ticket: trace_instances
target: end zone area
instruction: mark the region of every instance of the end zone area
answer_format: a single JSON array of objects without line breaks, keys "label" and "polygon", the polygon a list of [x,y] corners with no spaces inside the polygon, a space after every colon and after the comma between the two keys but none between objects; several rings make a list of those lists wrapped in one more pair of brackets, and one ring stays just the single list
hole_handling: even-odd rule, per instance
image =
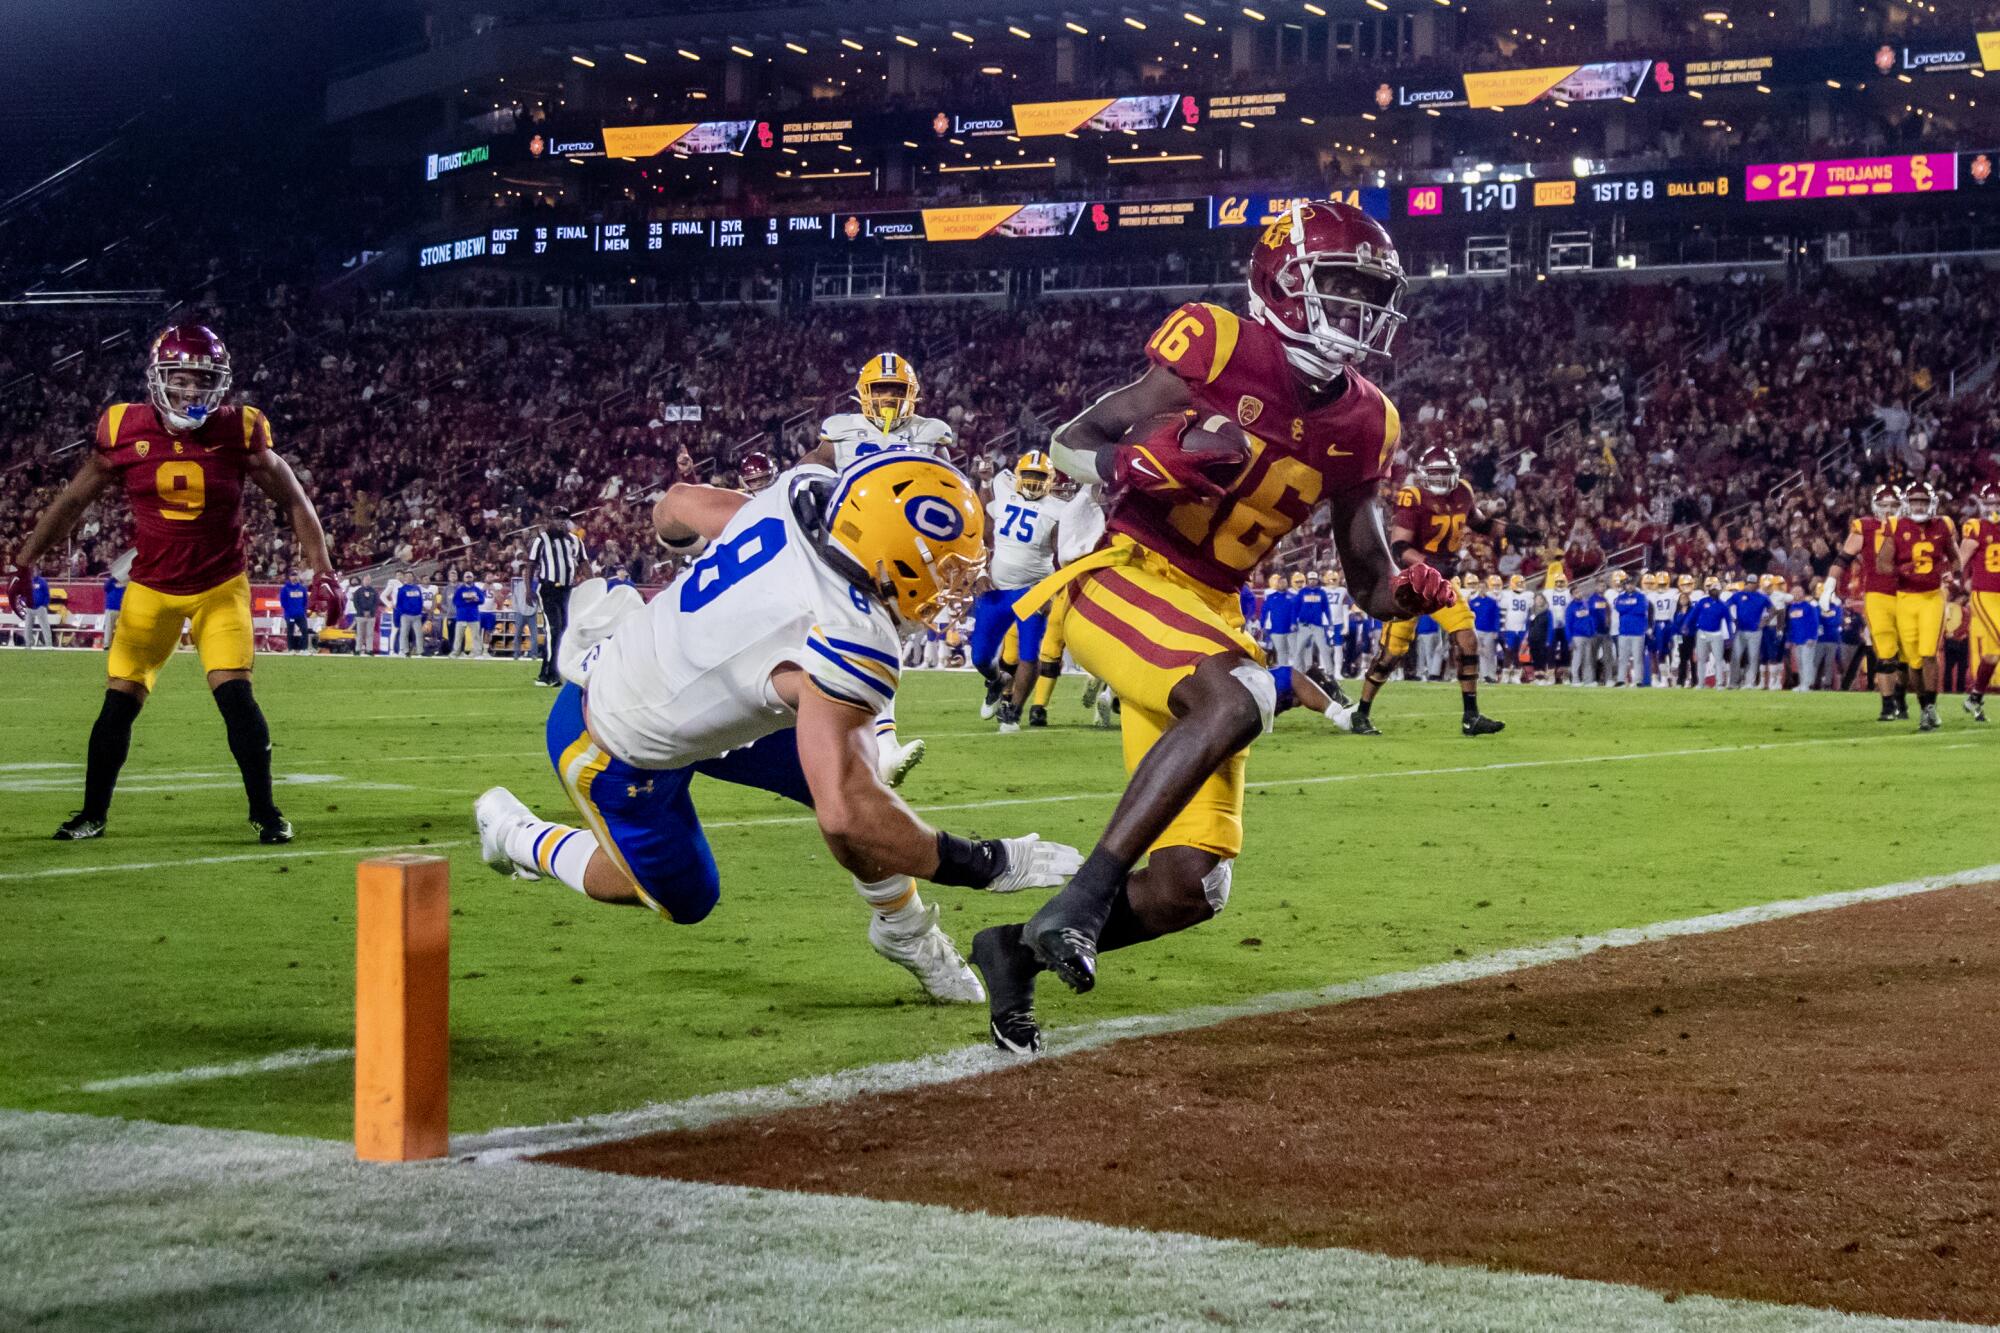
[{"label": "end zone area", "polygon": [[2000,885],[1989,881],[1619,949],[1470,982],[1135,1039],[972,1079],[553,1154],[541,1159],[600,1171],[934,1204],[1007,1216],[1058,1216],[1126,1228],[1207,1235],[1285,1247],[1337,1247],[1733,1298],[1923,1319],[2000,1318],[2000,1218],[1991,1188],[2000,1151],[2000,1007]]}]

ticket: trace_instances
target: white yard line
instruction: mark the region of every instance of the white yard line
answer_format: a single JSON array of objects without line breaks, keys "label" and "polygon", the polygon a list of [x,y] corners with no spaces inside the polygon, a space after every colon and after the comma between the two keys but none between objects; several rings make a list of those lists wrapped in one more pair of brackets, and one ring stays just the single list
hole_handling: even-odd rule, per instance
[{"label": "white yard line", "polygon": [[[241,776],[232,772],[211,771],[182,773],[121,773],[118,791],[122,793],[141,792],[172,792],[236,788],[241,786]],[[361,781],[335,774],[313,773],[281,773],[273,776],[274,785],[281,787],[312,786],[336,787],[350,791],[411,791],[419,789],[410,784]],[[78,781],[73,773],[0,776],[0,791],[25,793],[72,790]]]},{"label": "white yard line", "polygon": [[[1210,1026],[1229,1019],[1312,1008],[1366,998],[1453,985],[1579,957],[1603,949],[1706,934],[1864,903],[1887,900],[2000,878],[2000,863],[1925,878],[1743,907],[1723,912],[1560,939],[1304,991],[1282,992],[1162,1014],[1114,1018],[1049,1033],[1046,1050],[1050,1056],[1082,1051],[1123,1039]],[[842,1101],[870,1092],[892,1092],[939,1084],[1014,1066],[1019,1061],[985,1044],[747,1089],[733,1090],[550,1125],[502,1129],[457,1138],[453,1155],[481,1162],[498,1162],[667,1130],[695,1128],[722,1120]]]},{"label": "white yard line", "polygon": [[[1652,760],[1835,745],[1857,745],[1888,741],[1918,741],[1916,732],[1841,738],[1827,738],[1529,760],[1520,760],[1447,767],[1398,769],[1357,773],[1327,774],[1258,781],[1245,784],[1251,790],[1428,777]],[[1118,799],[1123,790],[1113,790],[914,806],[920,814]],[[727,820],[703,820],[704,829],[812,823],[814,816],[800,815]]]},{"label": "white yard line", "polygon": [[83,1092],[98,1093],[161,1087],[262,1073],[279,1072],[348,1059],[354,1054],[351,1048],[324,1048],[308,1046],[280,1052],[268,1056],[225,1064],[200,1066],[99,1080],[80,1085]]},{"label": "white yard line", "polygon": [[432,852],[467,845],[468,839],[449,839],[436,842],[318,849],[292,847],[264,852],[233,854],[133,863],[56,867],[30,871],[0,872],[0,882],[140,871],[233,863],[352,855],[361,856],[400,852]]}]

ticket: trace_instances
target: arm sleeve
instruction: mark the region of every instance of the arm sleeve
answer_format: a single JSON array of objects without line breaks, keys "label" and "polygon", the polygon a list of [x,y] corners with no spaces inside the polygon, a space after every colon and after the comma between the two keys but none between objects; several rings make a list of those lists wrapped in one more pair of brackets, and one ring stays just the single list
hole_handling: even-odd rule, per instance
[{"label": "arm sleeve", "polygon": [[803,663],[812,686],[830,698],[873,713],[889,706],[900,678],[900,660],[876,632],[857,633],[857,627],[836,625],[829,628],[815,625],[806,637]]}]

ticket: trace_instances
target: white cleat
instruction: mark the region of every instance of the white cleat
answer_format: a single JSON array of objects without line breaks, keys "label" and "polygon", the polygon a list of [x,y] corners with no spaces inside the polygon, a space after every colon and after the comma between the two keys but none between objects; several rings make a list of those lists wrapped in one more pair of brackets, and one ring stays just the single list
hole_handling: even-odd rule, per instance
[{"label": "white cleat", "polygon": [[519,867],[505,849],[508,832],[520,825],[534,821],[535,816],[528,807],[504,787],[497,786],[487,790],[475,802],[475,824],[479,834],[481,859],[497,873],[525,880],[537,880],[542,877],[536,872]]},{"label": "white cleat", "polygon": [[884,785],[892,789],[900,786],[906,779],[911,771],[921,763],[927,752],[926,742],[920,738],[907,743],[884,749],[881,753],[878,762],[878,773]]},{"label": "white cleat", "polygon": [[1114,724],[1113,702],[1116,696],[1107,684],[1102,688],[1093,702],[1095,728],[1101,729],[1111,729]]},{"label": "white cleat", "polygon": [[925,928],[912,935],[895,934],[879,915],[871,918],[869,933],[870,944],[879,955],[909,970],[932,998],[945,1003],[985,1003],[987,996],[983,984],[957,951],[952,941],[938,924],[939,906],[932,904],[925,910]]},{"label": "white cleat", "polygon": [[1322,715],[1340,731],[1349,732],[1353,730],[1354,705],[1343,705],[1337,702],[1330,702]]}]

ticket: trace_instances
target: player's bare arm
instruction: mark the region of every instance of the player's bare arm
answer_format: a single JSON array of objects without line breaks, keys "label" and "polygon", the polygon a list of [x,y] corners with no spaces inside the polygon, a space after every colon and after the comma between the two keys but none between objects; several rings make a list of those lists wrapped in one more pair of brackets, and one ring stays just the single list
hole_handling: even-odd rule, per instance
[{"label": "player's bare arm", "polygon": [[1082,863],[1075,848],[1040,841],[1037,835],[1004,840],[969,841],[932,828],[879,779],[873,730],[875,712],[833,700],[810,686],[804,669],[787,664],[771,676],[775,691],[796,710],[798,753],[821,832],[836,861],[862,881],[871,883],[902,874],[950,885],[1006,892],[1026,887],[1048,887],[1060,882]]},{"label": "player's bare arm", "polygon": [[50,549],[69,535],[90,505],[116,478],[117,472],[101,455],[93,453],[76,475],[43,511],[32,533],[17,551],[14,562],[23,571],[29,570]]},{"label": "player's bare arm", "polygon": [[1083,483],[1101,483],[1113,480],[1112,452],[1138,423],[1189,408],[1192,400],[1185,382],[1173,370],[1155,363],[1137,380],[1105,395],[1051,433],[1051,453],[1057,468]]},{"label": "player's bare arm", "polygon": [[1896,573],[1895,546],[1892,532],[1885,528],[1884,538],[1878,545],[1875,555],[1875,566],[1877,574],[1888,575]]},{"label": "player's bare arm", "polygon": [[832,439],[822,436],[814,448],[803,455],[799,461],[799,465],[816,465],[832,468],[835,462],[835,448]]},{"label": "player's bare arm", "polygon": [[739,491],[693,483],[674,483],[654,504],[653,519],[659,539],[670,548],[684,551],[695,544],[718,538],[739,509],[748,502],[749,497]]},{"label": "player's bare arm", "polygon": [[1378,490],[1371,484],[1335,492],[1329,499],[1333,515],[1333,537],[1353,602],[1374,618],[1387,621],[1423,615],[1455,601],[1456,595],[1446,579],[1420,560],[1404,567],[1396,556]]},{"label": "player's bare arm", "polygon": [[319,516],[311,499],[306,495],[293,470],[285,460],[273,451],[266,449],[250,456],[245,465],[246,473],[285,513],[305,563],[318,574],[331,574],[334,569]]}]

